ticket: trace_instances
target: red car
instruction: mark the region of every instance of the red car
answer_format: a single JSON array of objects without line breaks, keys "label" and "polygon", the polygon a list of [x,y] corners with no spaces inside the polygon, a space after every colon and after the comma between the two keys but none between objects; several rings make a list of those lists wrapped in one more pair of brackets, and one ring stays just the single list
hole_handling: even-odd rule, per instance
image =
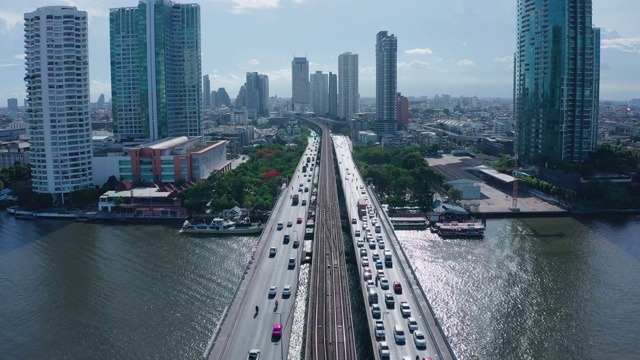
[{"label": "red car", "polygon": [[395,281],[393,284],[393,288],[395,293],[398,294],[402,294],[402,286],[400,282],[399,281]]},{"label": "red car", "polygon": [[302,219],[303,218],[299,217],[297,219],[297,224],[301,224],[302,223]]},{"label": "red car", "polygon": [[272,332],[272,337],[277,338],[281,337],[282,335],[282,324],[278,323],[277,323],[275,324],[274,324]]}]

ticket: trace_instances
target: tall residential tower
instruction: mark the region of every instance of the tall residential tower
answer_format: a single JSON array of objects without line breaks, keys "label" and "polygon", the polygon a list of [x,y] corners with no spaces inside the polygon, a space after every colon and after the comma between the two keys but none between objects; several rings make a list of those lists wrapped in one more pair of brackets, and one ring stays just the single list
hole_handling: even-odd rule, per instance
[{"label": "tall residential tower", "polygon": [[310,100],[309,65],[309,63],[306,57],[294,57],[292,64],[292,102],[298,106],[303,107],[310,104]]},{"label": "tall residential tower", "polygon": [[89,89],[88,40],[87,13],[71,6],[46,6],[24,15],[27,106],[31,148],[32,182],[34,192],[52,194],[54,203],[64,202],[64,194],[93,185],[92,164],[92,142]]},{"label": "tall residential tower", "polygon": [[322,71],[316,71],[315,73],[310,75],[310,95],[311,105],[312,111],[316,114],[321,116],[325,116],[328,112],[328,95],[329,89],[328,78],[328,74],[323,74]]},{"label": "tall residential tower", "polygon": [[592,0],[518,0],[517,49],[514,58],[514,117],[516,124],[516,152],[520,159],[527,161],[552,159],[582,162],[587,159],[588,153],[596,149],[597,144],[600,56],[600,30],[592,26]]},{"label": "tall residential tower", "polygon": [[377,111],[376,130],[377,134],[394,133],[397,129],[397,117],[396,104],[397,82],[397,38],[393,35],[388,35],[388,31],[381,31],[377,34],[376,51],[376,107]]},{"label": "tall residential tower", "polygon": [[197,136],[202,134],[202,85],[201,66],[200,7],[196,4],[180,4],[165,0],[141,0],[137,7],[111,9],[110,14],[111,77],[114,132],[119,137],[141,137],[153,140],[176,136]]},{"label": "tall residential tower", "polygon": [[340,54],[338,60],[338,73],[339,77],[338,82],[338,117],[350,120],[351,116],[359,112],[359,103],[358,54],[353,54],[350,52],[345,52],[347,53]]}]

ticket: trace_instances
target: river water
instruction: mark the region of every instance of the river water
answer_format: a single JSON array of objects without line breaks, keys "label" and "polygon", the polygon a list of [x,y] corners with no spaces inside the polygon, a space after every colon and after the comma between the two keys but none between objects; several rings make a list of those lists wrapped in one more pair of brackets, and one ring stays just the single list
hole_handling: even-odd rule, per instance
[{"label": "river water", "polygon": [[[257,241],[256,237],[194,237],[178,235],[176,226],[91,224],[52,220],[20,221],[8,216],[0,216],[0,359],[201,359],[242,276],[246,263]],[[401,231],[398,236],[459,359],[599,358],[640,359],[640,217],[628,217],[616,220],[559,218],[493,220],[488,222],[488,232],[484,240],[442,240],[429,232]],[[360,304],[353,311],[361,314]]]}]

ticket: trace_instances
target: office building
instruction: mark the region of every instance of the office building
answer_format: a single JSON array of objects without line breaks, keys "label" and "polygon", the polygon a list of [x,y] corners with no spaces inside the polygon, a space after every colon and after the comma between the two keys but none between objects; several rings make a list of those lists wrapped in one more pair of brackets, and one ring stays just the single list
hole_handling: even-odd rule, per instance
[{"label": "office building", "polygon": [[17,111],[18,109],[18,102],[16,98],[9,98],[7,101],[7,105],[8,111]]},{"label": "office building", "polygon": [[310,94],[309,71],[309,63],[306,57],[294,57],[292,64],[292,102],[303,108],[310,103]]},{"label": "office building", "polygon": [[200,9],[198,4],[180,4],[165,0],[141,0],[137,7],[110,9],[111,80],[114,133],[118,138],[132,137],[153,140],[178,136],[197,136],[202,134],[202,90],[200,22]]},{"label": "office building", "polygon": [[389,35],[387,31],[381,31],[377,34],[376,51],[376,127],[375,129],[378,134],[393,133],[397,130],[397,117],[396,104],[397,82],[397,38],[393,35]]},{"label": "office building", "polygon": [[331,117],[337,117],[337,108],[338,90],[337,75],[329,71],[329,89],[328,102],[329,100],[328,107],[328,115]]},{"label": "office building", "polygon": [[517,47],[514,58],[514,117],[516,125],[515,150],[520,159],[526,162],[549,159],[582,162],[586,160],[590,151],[596,150],[598,135],[600,48],[600,30],[592,25],[592,0],[518,0]]},{"label": "office building", "polygon": [[216,101],[215,106],[218,107],[220,106],[231,107],[231,103],[230,98],[224,87],[220,87],[216,93]]},{"label": "office building", "polygon": [[256,72],[248,72],[246,75],[246,81],[244,87],[244,99],[243,106],[247,108],[248,117],[254,119],[258,116],[268,116],[269,83],[267,75],[259,74]]},{"label": "office building", "polygon": [[210,83],[209,75],[208,74],[203,76],[203,90],[202,94],[203,98],[203,106],[206,108],[212,106],[211,100],[211,96]]},{"label": "office building", "polygon": [[88,38],[87,13],[71,6],[46,6],[29,13],[24,14],[27,105],[28,121],[30,130],[32,187],[35,192],[51,194],[55,203],[64,203],[64,195],[73,191],[83,189],[93,185],[92,164],[92,141],[89,92]]},{"label": "office building", "polygon": [[315,73],[310,75],[310,95],[311,105],[312,111],[316,114],[321,116],[325,116],[328,111],[328,94],[329,90],[328,83],[328,74],[323,74],[322,71],[316,71]]},{"label": "office building", "polygon": [[354,54],[347,52],[340,55],[338,59],[339,64],[338,73],[339,77],[338,82],[338,117],[343,119],[350,120],[353,114],[357,114],[359,111],[359,99],[358,54]]}]

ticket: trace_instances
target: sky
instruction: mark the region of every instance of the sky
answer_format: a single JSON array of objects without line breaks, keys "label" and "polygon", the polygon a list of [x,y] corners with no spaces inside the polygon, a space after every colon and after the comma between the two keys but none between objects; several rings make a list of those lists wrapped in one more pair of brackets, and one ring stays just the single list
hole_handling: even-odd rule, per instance
[{"label": "sky", "polygon": [[[375,42],[377,31],[387,31],[398,38],[398,91],[407,96],[433,96],[437,94],[449,94],[455,97],[466,96],[511,98],[513,91],[513,57],[516,41],[516,0],[212,0],[187,1],[178,0],[177,3],[199,3],[201,10],[202,75],[210,74],[212,91],[224,86],[232,99],[245,81],[246,72],[255,71],[269,75],[271,96],[291,97],[291,61],[294,56],[306,56],[310,63],[310,74],[318,70],[337,73],[339,53],[350,52],[359,54],[360,97],[375,97]],[[26,96],[25,85],[23,14],[48,5],[73,5],[89,14],[89,60],[92,102],[102,93],[110,100],[109,33],[109,8],[137,6],[138,0],[0,0],[0,106],[5,106],[7,98],[18,97],[20,105]],[[640,96],[640,0],[593,0],[593,24],[602,29],[600,100],[629,100]]]}]

